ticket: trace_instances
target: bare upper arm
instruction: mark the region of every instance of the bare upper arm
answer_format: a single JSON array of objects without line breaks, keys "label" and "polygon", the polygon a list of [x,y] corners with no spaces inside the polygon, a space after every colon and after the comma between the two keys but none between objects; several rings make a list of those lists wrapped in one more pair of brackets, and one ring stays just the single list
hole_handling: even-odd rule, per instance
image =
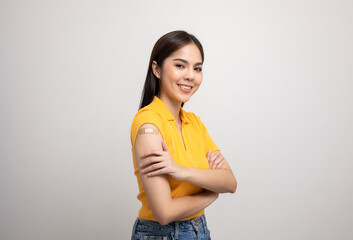
[{"label": "bare upper arm", "polygon": [[146,176],[148,175],[141,175],[139,165],[144,159],[141,158],[142,155],[147,154],[153,151],[162,151],[162,144],[163,139],[158,129],[155,125],[151,124],[143,124],[140,128],[136,137],[134,148],[135,156],[138,169],[145,192],[154,217],[155,217],[158,221],[161,215],[166,213],[163,211],[168,211],[168,203],[172,200],[170,187],[167,175],[162,175],[151,177]]}]

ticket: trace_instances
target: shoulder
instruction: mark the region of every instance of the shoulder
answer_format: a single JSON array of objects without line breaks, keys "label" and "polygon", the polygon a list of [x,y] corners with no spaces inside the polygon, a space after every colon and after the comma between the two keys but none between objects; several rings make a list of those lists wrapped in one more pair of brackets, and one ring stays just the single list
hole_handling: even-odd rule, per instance
[{"label": "shoulder", "polygon": [[162,116],[158,113],[152,109],[146,107],[144,108],[139,110],[137,114],[134,117],[132,121],[130,137],[131,137],[132,146],[136,138],[137,133],[141,126],[147,124],[151,124],[158,128],[159,132],[163,135],[164,131],[164,121]]},{"label": "shoulder", "polygon": [[163,119],[161,115],[155,111],[147,107],[146,108],[140,109],[134,117],[132,123],[132,127],[137,124],[142,123],[162,123]]}]

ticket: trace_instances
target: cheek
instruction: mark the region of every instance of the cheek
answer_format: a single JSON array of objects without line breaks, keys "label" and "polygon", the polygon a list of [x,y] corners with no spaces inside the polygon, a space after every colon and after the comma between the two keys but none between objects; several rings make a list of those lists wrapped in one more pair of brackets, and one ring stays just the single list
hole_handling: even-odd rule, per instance
[{"label": "cheek", "polygon": [[199,77],[198,75],[198,77],[194,79],[195,85],[196,85],[200,86],[202,82],[203,78],[202,79],[202,75],[201,73]]},{"label": "cheek", "polygon": [[174,70],[170,70],[168,71],[167,71],[163,77],[163,81],[171,83],[174,82],[178,81],[180,78],[180,73],[178,71]]}]

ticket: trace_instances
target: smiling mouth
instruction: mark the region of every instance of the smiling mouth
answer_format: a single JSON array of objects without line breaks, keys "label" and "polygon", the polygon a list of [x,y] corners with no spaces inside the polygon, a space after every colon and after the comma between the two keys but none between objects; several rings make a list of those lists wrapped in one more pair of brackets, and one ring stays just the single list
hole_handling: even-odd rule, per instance
[{"label": "smiling mouth", "polygon": [[177,84],[180,88],[187,90],[191,90],[192,88],[193,87],[185,85]]}]

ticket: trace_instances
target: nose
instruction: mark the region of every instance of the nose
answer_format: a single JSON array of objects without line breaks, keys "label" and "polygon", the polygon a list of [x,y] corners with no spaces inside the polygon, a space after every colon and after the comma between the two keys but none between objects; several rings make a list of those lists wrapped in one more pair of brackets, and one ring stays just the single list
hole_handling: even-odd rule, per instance
[{"label": "nose", "polygon": [[185,75],[185,80],[187,80],[192,81],[194,78],[194,70],[191,66],[190,68],[187,68]]}]

